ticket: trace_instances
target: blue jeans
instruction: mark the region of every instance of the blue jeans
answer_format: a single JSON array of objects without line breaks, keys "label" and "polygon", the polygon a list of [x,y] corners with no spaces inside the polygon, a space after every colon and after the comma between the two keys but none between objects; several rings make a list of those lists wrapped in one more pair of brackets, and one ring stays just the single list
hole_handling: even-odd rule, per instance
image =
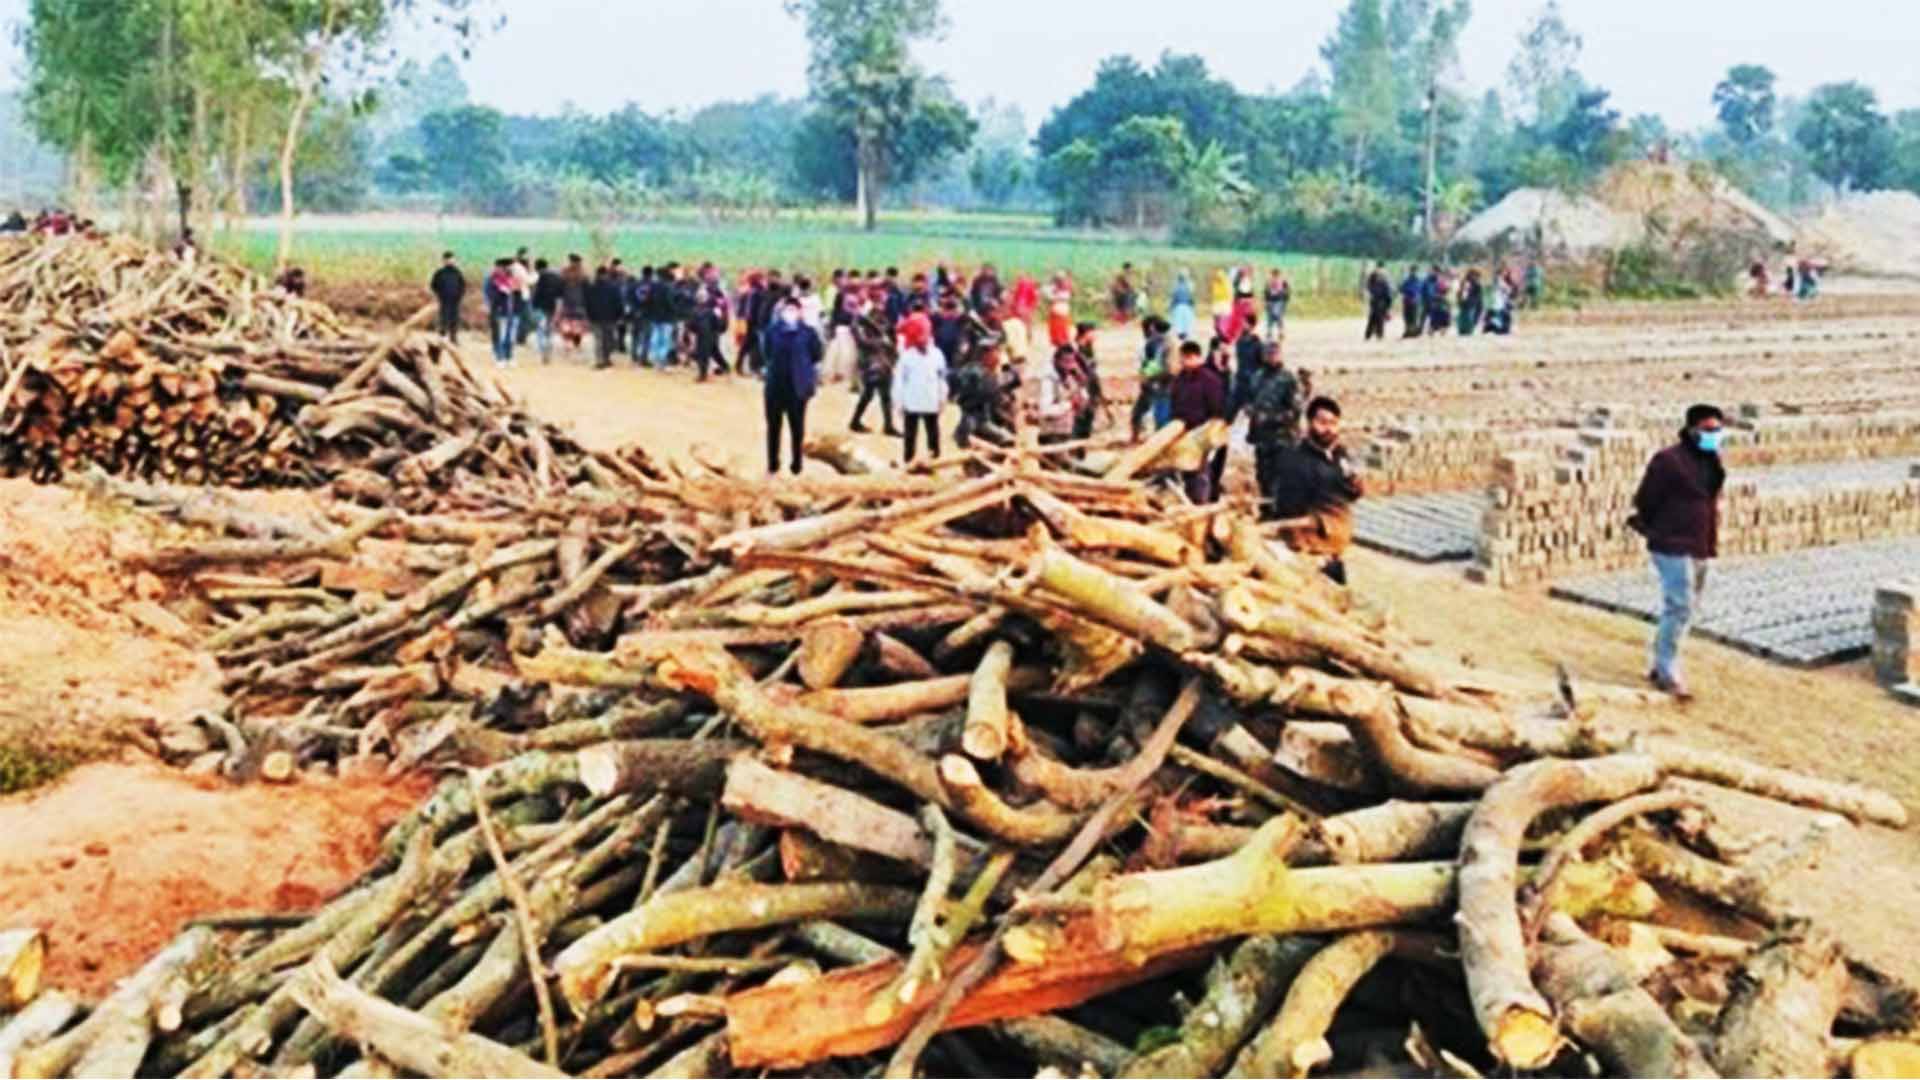
[{"label": "blue jeans", "polygon": [[652,366],[652,323],[644,319],[635,319],[632,325],[632,358],[637,362],[644,362]]},{"label": "blue jeans", "polygon": [[1656,678],[1672,681],[1680,680],[1678,654],[1680,645],[1696,612],[1698,602],[1706,585],[1707,561],[1685,556],[1656,553],[1650,555],[1662,591],[1662,609],[1652,648],[1651,669]]},{"label": "blue jeans", "polygon": [[542,362],[551,361],[553,340],[553,313],[536,309],[532,310],[531,315],[534,335]]},{"label": "blue jeans", "polygon": [[502,363],[512,360],[517,324],[516,316],[509,312],[504,314],[496,314],[493,318],[493,346],[494,358]]},{"label": "blue jeans", "polygon": [[672,356],[676,324],[670,321],[650,324],[650,344],[648,350],[650,364],[655,367],[664,366]]}]

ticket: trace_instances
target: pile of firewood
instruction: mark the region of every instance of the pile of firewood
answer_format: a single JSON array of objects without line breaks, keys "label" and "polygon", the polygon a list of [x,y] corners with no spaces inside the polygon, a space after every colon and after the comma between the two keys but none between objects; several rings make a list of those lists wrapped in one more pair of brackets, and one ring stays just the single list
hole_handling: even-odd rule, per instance
[{"label": "pile of firewood", "polygon": [[[1291,1075],[1376,1068],[1459,1074],[1509,1068],[1647,1075],[1868,1075],[1911,1066],[1914,994],[1799,917],[1772,886],[1850,819],[1902,827],[1908,812],[1891,797],[1627,732],[1644,692],[1495,676],[1436,655],[1366,614],[1232,507],[1188,507],[1174,488],[1137,481],[1160,452],[1106,456],[1108,479],[1056,466],[1070,454],[1006,450],[953,460],[941,473],[852,475],[776,484],[658,470],[624,503],[589,498],[525,516],[420,515],[340,507],[334,535],[192,541],[154,551],[153,560],[205,588],[243,721],[282,711],[286,752],[307,763],[377,750],[468,765],[388,835],[384,862],[326,907],[293,921],[242,915],[195,925],[71,1027],[72,1003],[28,1004],[0,1034],[16,1075],[705,1075],[793,1068],[815,1075],[913,1074]],[[1737,837],[1714,818],[1718,787],[1818,810],[1763,841]],[[348,580],[380,549],[419,584]],[[198,523],[273,528],[214,502],[179,511]]]},{"label": "pile of firewood", "polygon": [[[445,766],[453,774],[387,837],[381,863],[321,909],[291,917],[238,913],[196,923],[90,1009],[38,984],[44,941],[32,929],[0,935],[0,1076],[429,1075],[1014,1075],[1263,1076],[1366,1071],[1458,1075],[1531,1069],[1583,1075],[1893,1075],[1915,1067],[1916,995],[1802,917],[1775,887],[1847,823],[1904,828],[1908,810],[1889,796],[1632,733],[1634,714],[1661,701],[1639,690],[1493,675],[1409,639],[1270,539],[1240,506],[1194,506],[1157,474],[1198,465],[1223,432],[1172,426],[1141,445],[989,448],[902,473],[831,440],[812,448],[838,475],[742,479],[717,460],[672,466],[634,453],[574,456],[553,478],[494,428],[477,435],[455,484],[424,468],[341,469],[312,517],[266,512],[228,493],[97,477],[97,487],[191,527],[144,554],[180,622],[222,663],[233,707],[156,730],[158,751],[242,777],[373,767]],[[1730,790],[1774,801],[1779,835],[1741,837],[1715,816]]]},{"label": "pile of firewood", "polygon": [[381,491],[384,477],[405,475],[415,508],[431,507],[447,490],[465,485],[504,489],[511,497],[532,498],[586,478],[586,454],[551,427],[532,418],[495,377],[413,322],[381,337],[346,327],[326,307],[269,289],[255,276],[209,256],[185,261],[116,237],[75,236],[17,241],[0,250],[0,471],[48,482],[92,465],[119,476],[232,486],[315,486],[344,476]]}]

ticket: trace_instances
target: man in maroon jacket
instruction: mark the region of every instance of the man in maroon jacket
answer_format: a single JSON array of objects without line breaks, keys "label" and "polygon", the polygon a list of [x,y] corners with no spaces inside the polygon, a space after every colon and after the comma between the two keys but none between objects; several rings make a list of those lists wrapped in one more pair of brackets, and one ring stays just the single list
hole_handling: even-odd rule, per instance
[{"label": "man in maroon jacket", "polygon": [[1635,513],[1628,524],[1646,537],[1652,561],[1662,589],[1663,607],[1652,649],[1650,680],[1658,687],[1683,700],[1692,697],[1678,670],[1678,651],[1706,582],[1707,562],[1717,556],[1718,502],[1727,474],[1719,455],[1724,423],[1722,411],[1713,405],[1697,404],[1689,408],[1679,441],[1652,456],[1634,499]]},{"label": "man in maroon jacket", "polygon": [[[1216,419],[1224,419],[1227,414],[1226,383],[1217,369],[1209,363],[1199,343],[1188,340],[1180,346],[1181,368],[1170,390],[1170,413],[1172,418],[1181,421],[1189,433]],[[1209,504],[1217,498],[1207,461],[1203,459],[1201,468],[1183,473],[1183,480],[1189,499],[1196,504]]]}]

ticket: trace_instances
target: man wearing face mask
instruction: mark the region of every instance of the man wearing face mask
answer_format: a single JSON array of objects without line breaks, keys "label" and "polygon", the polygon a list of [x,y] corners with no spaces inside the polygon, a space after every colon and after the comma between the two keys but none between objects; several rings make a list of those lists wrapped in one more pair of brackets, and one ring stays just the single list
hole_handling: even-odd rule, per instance
[{"label": "man wearing face mask", "polygon": [[1708,561],[1717,556],[1718,503],[1727,475],[1719,455],[1725,423],[1721,409],[1707,403],[1689,407],[1679,441],[1652,456],[1634,499],[1635,514],[1627,523],[1645,537],[1662,592],[1662,612],[1653,643],[1649,678],[1655,686],[1685,701],[1691,695],[1679,672],[1678,651],[1706,582]]},{"label": "man wearing face mask", "polygon": [[779,473],[781,428],[783,421],[791,432],[791,472],[797,476],[802,470],[806,408],[815,390],[817,367],[823,355],[823,345],[816,331],[802,322],[800,302],[790,297],[780,303],[773,323],[767,331],[763,391],[769,475]]},{"label": "man wearing face mask", "polygon": [[1272,455],[1269,466],[1271,514],[1287,524],[1282,537],[1293,550],[1321,560],[1323,574],[1340,585],[1348,583],[1343,558],[1352,536],[1352,504],[1364,494],[1364,483],[1340,441],[1341,407],[1329,397],[1315,397],[1306,408],[1307,435],[1286,451]]}]

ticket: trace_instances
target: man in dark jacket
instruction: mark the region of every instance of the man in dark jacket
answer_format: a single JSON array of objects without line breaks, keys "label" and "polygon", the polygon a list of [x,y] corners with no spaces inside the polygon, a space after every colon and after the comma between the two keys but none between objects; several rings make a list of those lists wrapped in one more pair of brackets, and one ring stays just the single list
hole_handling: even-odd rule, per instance
[{"label": "man in dark jacket", "polygon": [[1368,314],[1364,340],[1384,339],[1386,323],[1392,306],[1393,289],[1384,266],[1378,262],[1366,278]]},{"label": "man in dark jacket", "polygon": [[1096,419],[1106,403],[1096,355],[1097,325],[1091,322],[1080,322],[1075,327],[1075,347],[1085,374],[1087,400],[1075,418],[1073,438],[1081,441],[1092,436]]},{"label": "man in dark jacket", "polygon": [[636,366],[659,366],[652,356],[652,321],[650,315],[652,293],[655,285],[655,271],[653,266],[645,265],[636,279],[630,284],[627,299],[627,304],[632,324],[632,356]]},{"label": "man in dark jacket", "polygon": [[[1182,370],[1174,381],[1170,394],[1172,418],[1181,421],[1189,433],[1216,419],[1224,419],[1227,414],[1227,394],[1224,379],[1219,370],[1207,362],[1204,351],[1197,341],[1186,341],[1180,348]],[[1216,497],[1209,462],[1204,462],[1200,468],[1183,473],[1183,480],[1189,499],[1197,505],[1211,503]]]},{"label": "man in dark jacket", "polygon": [[769,475],[778,474],[780,465],[780,436],[782,422],[789,428],[791,440],[791,472],[797,476],[802,470],[806,409],[816,387],[817,368],[825,350],[816,331],[802,322],[798,300],[787,298],[779,305],[777,315],[766,333],[763,394]]},{"label": "man in dark jacket", "polygon": [[1351,540],[1351,504],[1364,494],[1364,484],[1355,470],[1340,439],[1341,414],[1338,404],[1328,397],[1316,397],[1307,408],[1308,434],[1277,457],[1271,466],[1272,500],[1271,511],[1275,518],[1293,523],[1282,536],[1293,550],[1320,560],[1324,575],[1343,586],[1348,581],[1342,557]]},{"label": "man in dark jacket", "polygon": [[1685,701],[1691,695],[1679,672],[1678,651],[1706,582],[1708,561],[1717,556],[1718,503],[1727,475],[1719,454],[1724,426],[1723,412],[1713,405],[1697,404],[1689,408],[1679,441],[1652,456],[1634,499],[1635,514],[1627,524],[1645,536],[1662,592],[1662,613],[1653,643],[1649,679],[1658,687]]},{"label": "man in dark jacket", "polygon": [[561,276],[551,268],[546,259],[542,258],[535,261],[536,277],[532,292],[531,306],[535,323],[536,341],[543,363],[551,363],[554,328],[563,287]]},{"label": "man in dark jacket", "polygon": [[466,289],[466,280],[457,265],[453,251],[445,251],[443,255],[443,262],[430,279],[429,288],[439,305],[437,331],[447,336],[450,342],[456,342],[460,323],[460,308]]},{"label": "man in dark jacket", "polygon": [[1260,515],[1263,520],[1271,518],[1275,479],[1280,459],[1298,438],[1299,408],[1298,403],[1299,385],[1293,373],[1284,368],[1280,343],[1274,342],[1265,346],[1262,363],[1237,385],[1232,410],[1236,415],[1243,410],[1249,415],[1248,440],[1254,452],[1257,489],[1260,501]]},{"label": "man in dark jacket", "polygon": [[597,369],[609,367],[617,344],[617,328],[624,311],[619,284],[608,267],[602,266],[597,269],[586,299],[586,314],[595,335]]},{"label": "man in dark jacket", "polygon": [[674,294],[677,267],[671,262],[657,269],[643,311],[649,327],[648,363],[657,368],[669,366],[675,359],[677,332]]},{"label": "man in dark jacket", "polygon": [[1406,277],[1401,282],[1399,288],[1402,305],[1402,314],[1404,326],[1403,339],[1420,337],[1424,328],[1425,318],[1422,302],[1424,283],[1416,266],[1409,265]]}]

